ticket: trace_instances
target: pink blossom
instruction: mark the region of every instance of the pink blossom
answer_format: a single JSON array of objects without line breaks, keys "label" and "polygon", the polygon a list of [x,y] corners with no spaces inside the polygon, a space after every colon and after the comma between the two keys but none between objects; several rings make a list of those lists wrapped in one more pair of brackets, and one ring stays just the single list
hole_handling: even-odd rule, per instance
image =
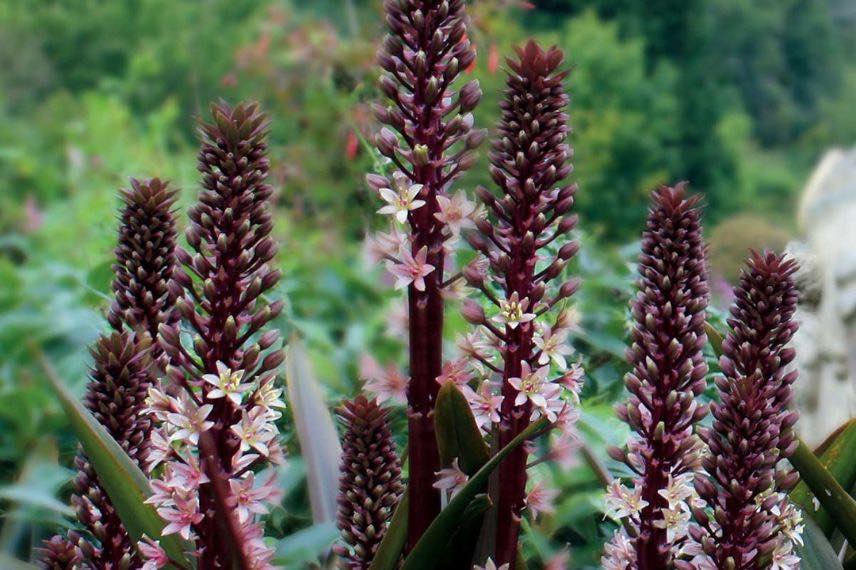
[{"label": "pink blossom", "polygon": [[465,386],[472,378],[472,374],[469,369],[469,361],[464,358],[454,360],[445,362],[441,370],[441,374],[436,379],[438,384],[443,385],[450,381],[460,387]]},{"label": "pink blossom", "polygon": [[162,536],[167,536],[171,534],[178,534],[186,540],[190,540],[192,533],[192,525],[197,524],[203,520],[203,516],[198,509],[198,501],[195,497],[191,498],[182,498],[174,497],[175,502],[174,507],[162,507],[157,509],[158,514],[168,523],[162,531]]},{"label": "pink blossom", "polygon": [[554,500],[560,495],[558,490],[546,487],[543,482],[539,482],[534,485],[525,498],[526,505],[531,513],[533,518],[537,517],[539,513],[550,514],[555,512]]},{"label": "pink blossom", "polygon": [[389,232],[378,232],[372,235],[367,236],[364,244],[366,257],[370,263],[375,264],[385,259],[395,258],[400,250],[407,247],[408,241],[407,235],[403,233],[394,225]]},{"label": "pink blossom", "polygon": [[507,380],[518,392],[517,396],[514,402],[515,406],[520,406],[529,401],[537,407],[543,409],[547,407],[547,400],[544,394],[548,384],[546,377],[549,371],[549,367],[541,367],[534,372],[527,361],[521,362],[521,373],[519,377],[512,377]]},{"label": "pink blossom", "polygon": [[179,488],[189,491],[194,491],[198,489],[200,484],[206,483],[210,481],[209,477],[201,470],[198,459],[193,455],[183,458],[184,462],[175,462],[168,464],[167,468],[166,479],[170,486]]},{"label": "pink blossom", "polygon": [[198,445],[199,439],[199,435],[212,427],[214,422],[206,420],[214,406],[207,404],[197,407],[189,398],[185,398],[182,402],[180,412],[167,413],[167,422],[176,429],[171,436],[171,441],[184,441],[194,445]]},{"label": "pink blossom", "polygon": [[145,560],[142,570],[158,570],[168,565],[171,562],[169,557],[160,545],[159,541],[156,541],[144,535],[137,545],[140,553]]},{"label": "pink blossom", "polygon": [[171,455],[173,451],[169,441],[158,428],[151,431],[150,442],[150,446],[147,452],[146,459],[146,467],[149,472],[153,471],[159,464],[163,462]]},{"label": "pink blossom", "polygon": [[535,314],[526,312],[529,306],[529,299],[525,298],[519,299],[518,291],[514,291],[508,299],[500,300],[500,312],[491,320],[503,324],[514,330],[518,325],[532,321],[536,318]]},{"label": "pink blossom", "polygon": [[533,339],[534,344],[541,351],[538,360],[538,364],[542,365],[548,365],[552,361],[559,369],[564,370],[567,366],[565,357],[573,352],[572,348],[566,343],[567,335],[567,330],[563,329],[552,330],[550,327],[545,325]]},{"label": "pink blossom", "polygon": [[387,262],[387,270],[397,278],[395,285],[396,289],[404,288],[412,284],[417,291],[424,291],[426,287],[424,277],[430,274],[436,268],[432,265],[427,263],[427,246],[423,246],[417,253],[415,257],[404,247],[399,251],[400,263]]},{"label": "pink blossom", "polygon": [[605,551],[601,563],[603,570],[629,570],[633,568],[636,561],[636,557],[635,550],[631,541],[624,530],[620,530],[613,536],[612,540],[605,545]]},{"label": "pink blossom", "polygon": [[490,430],[493,424],[500,421],[499,410],[503,399],[501,395],[495,394],[490,381],[485,379],[479,386],[478,391],[474,391],[466,385],[462,390],[469,403],[475,419],[480,428],[486,431]]},{"label": "pink blossom", "polygon": [[202,380],[214,387],[206,392],[206,398],[211,399],[217,399],[225,397],[229,399],[236,405],[240,405],[243,397],[244,393],[251,389],[250,385],[241,383],[244,374],[243,370],[232,371],[224,364],[218,361],[216,364],[217,370],[217,374],[206,374],[202,376]]},{"label": "pink blossom", "polygon": [[440,211],[434,214],[435,218],[442,223],[446,224],[453,236],[457,236],[462,229],[476,226],[473,222],[472,217],[476,209],[475,203],[467,199],[466,195],[462,190],[454,194],[451,198],[443,195],[437,195],[437,204]]},{"label": "pink blossom", "polygon": [[393,176],[395,189],[382,187],[378,189],[380,196],[387,204],[378,210],[379,214],[389,215],[393,216],[400,223],[405,223],[410,211],[417,209],[424,205],[426,201],[415,198],[419,195],[423,188],[423,184],[410,184],[406,176],[397,171]]},{"label": "pink blossom", "polygon": [[237,502],[236,512],[241,523],[251,519],[253,514],[266,514],[269,510],[265,504],[278,500],[281,496],[281,492],[275,485],[275,479],[272,475],[265,483],[256,488],[254,473],[250,472],[242,479],[233,479],[229,481],[232,492]]},{"label": "pink blossom", "polygon": [[437,480],[432,486],[438,490],[450,492],[452,498],[465,486],[469,479],[469,476],[459,469],[458,458],[454,458],[450,467],[442,469],[435,473]]},{"label": "pink blossom", "polygon": [[270,424],[263,408],[257,407],[248,412],[242,409],[242,416],[240,422],[232,426],[231,430],[237,435],[241,442],[240,449],[243,451],[254,449],[264,456],[268,456],[270,452],[269,443],[276,435],[275,428]]},{"label": "pink blossom", "polygon": [[364,355],[359,359],[360,377],[365,380],[364,388],[376,396],[379,402],[390,400],[402,404],[407,403],[407,389],[410,379],[403,375],[394,364],[389,364],[386,368],[382,368],[374,358],[368,355]]}]

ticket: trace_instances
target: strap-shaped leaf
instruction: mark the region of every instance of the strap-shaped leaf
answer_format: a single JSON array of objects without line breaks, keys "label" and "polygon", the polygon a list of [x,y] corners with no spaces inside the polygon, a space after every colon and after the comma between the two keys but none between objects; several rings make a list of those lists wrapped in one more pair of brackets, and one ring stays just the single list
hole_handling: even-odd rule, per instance
[{"label": "strap-shaped leaf", "polygon": [[438,566],[445,569],[454,570],[471,570],[473,555],[486,513],[493,504],[487,494],[479,494],[470,502],[461,518],[458,528],[451,538],[448,547],[439,554],[440,559]]},{"label": "strap-shaped leaf", "polygon": [[466,397],[454,383],[448,382],[439,389],[435,407],[435,429],[442,466],[449,466],[456,457],[459,462],[459,466],[464,473],[471,475],[477,471],[489,460],[490,451],[479,429]]},{"label": "strap-shaped leaf", "polygon": [[477,471],[434,520],[406,558],[402,570],[427,570],[438,567],[439,558],[436,554],[446,548],[457,529],[468,506],[476,496],[484,492],[488,484],[490,475],[506,456],[526,441],[547,431],[551,426],[546,418],[542,418],[529,426],[504,447]]},{"label": "strap-shaped leaf", "polygon": [[89,461],[99,478],[100,482],[133,541],[138,542],[144,535],[160,540],[160,544],[172,560],[188,568],[193,567],[185,555],[186,547],[177,534],[161,536],[165,524],[153,507],[143,502],[152,494],[147,477],[106,430],[68,390],[44,356],[39,354],[42,365],[50,382],[57,394],[74,432],[82,445]]},{"label": "strap-shaped leaf", "polygon": [[405,490],[395,511],[385,534],[371,563],[369,570],[391,570],[396,568],[406,543],[408,526],[408,494]]},{"label": "strap-shaped leaf", "polygon": [[835,552],[822,531],[812,519],[806,518],[805,525],[802,537],[804,542],[803,546],[797,548],[797,554],[801,557],[801,562],[800,566],[801,570],[842,570],[842,564]]},{"label": "strap-shaped leaf", "polygon": [[818,499],[835,525],[841,532],[850,544],[856,544],[856,501],[846,492],[805,443],[801,440],[796,450],[790,461],[799,472],[801,478]]},{"label": "strap-shaped leaf", "polygon": [[[856,418],[844,424],[826,439],[814,452],[821,463],[844,489],[853,489],[856,484]],[[827,510],[822,507],[816,511],[813,502],[814,495],[805,481],[801,481],[790,493],[790,500],[801,507],[804,512],[812,518],[827,537],[831,535],[835,526]]]},{"label": "strap-shaped leaf", "polygon": [[302,342],[293,335],[287,347],[285,369],[289,401],[295,420],[295,427],[303,457],[305,461],[309,495],[314,523],[332,522],[336,520],[337,506],[336,502],[340,470],[341,446],[338,439],[333,419],[325,404],[309,359]]}]

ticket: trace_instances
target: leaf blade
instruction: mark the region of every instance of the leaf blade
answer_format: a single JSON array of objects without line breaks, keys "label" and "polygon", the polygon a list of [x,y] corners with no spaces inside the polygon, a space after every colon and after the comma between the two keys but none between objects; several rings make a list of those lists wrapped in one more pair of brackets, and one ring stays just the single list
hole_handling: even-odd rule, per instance
[{"label": "leaf blade", "polygon": [[140,540],[144,535],[160,540],[160,545],[171,559],[187,567],[193,567],[185,555],[185,545],[177,535],[161,536],[165,523],[153,507],[144,502],[152,493],[146,476],[107,431],[71,393],[57,375],[50,364],[42,354],[39,359],[49,381],[60,401],[61,406],[68,417],[71,426],[109,498],[134,543]]},{"label": "leaf blade", "polygon": [[[853,489],[856,484],[856,420],[851,420],[839,428],[821,445],[814,452],[821,463],[844,489]],[[815,510],[813,503],[814,494],[808,486],[805,481],[801,481],[790,493],[790,500],[801,507],[805,513],[811,516],[828,538],[834,529],[834,523],[825,508]]]},{"label": "leaf blade", "polygon": [[313,519],[316,524],[335,521],[337,510],[337,492],[340,472],[341,448],[333,419],[326,406],[320,392],[317,381],[303,343],[295,337],[292,337],[287,348],[285,364],[287,389],[295,421],[295,426],[302,454],[306,464],[306,473]]},{"label": "leaf blade", "polygon": [[435,429],[442,466],[448,466],[457,457],[461,470],[471,476],[490,459],[490,450],[484,439],[473,415],[467,399],[454,383],[448,382],[439,390],[435,406]]},{"label": "leaf blade", "polygon": [[797,448],[790,461],[799,472],[802,479],[811,490],[829,514],[836,527],[841,531],[850,544],[856,544],[856,503],[801,439]]},{"label": "leaf blade", "polygon": [[805,521],[805,528],[803,534],[803,538],[804,542],[803,546],[798,547],[796,551],[801,560],[801,570],[842,570],[842,565],[838,557],[822,531],[816,523],[808,517]]},{"label": "leaf blade", "polygon": [[411,551],[405,560],[402,570],[426,570],[437,567],[438,558],[433,554],[443,549],[455,531],[468,506],[478,494],[483,493],[488,483],[490,475],[506,456],[523,443],[550,428],[550,424],[544,417],[531,424],[488,461],[450,501],[446,507],[434,520]]}]

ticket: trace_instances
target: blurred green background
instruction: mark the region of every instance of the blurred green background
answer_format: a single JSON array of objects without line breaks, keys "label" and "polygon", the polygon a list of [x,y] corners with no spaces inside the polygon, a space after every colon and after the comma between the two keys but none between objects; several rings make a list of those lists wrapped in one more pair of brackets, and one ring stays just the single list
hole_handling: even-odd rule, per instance
[{"label": "blurred green background", "polygon": [[[331,405],[357,391],[356,359],[369,350],[382,360],[401,359],[401,346],[387,327],[397,297],[360,264],[362,236],[375,223],[377,204],[362,182],[376,158],[365,142],[376,129],[367,105],[377,97],[373,59],[382,30],[380,0],[5,0],[0,3],[0,483],[0,551],[23,556],[43,535],[69,523],[66,500],[74,442],[32,356],[32,344],[44,350],[78,391],[86,381],[87,346],[103,328],[119,189],[130,176],[164,176],[182,188],[182,212],[196,194],[194,122],[216,98],[260,100],[272,118],[271,149],[284,282],[279,293],[289,302],[281,324],[306,336]],[[471,3],[471,37],[480,53],[471,75],[480,79],[485,96],[476,114],[478,126],[491,127],[498,115],[504,53],[530,35],[562,47],[573,70],[569,81],[583,252],[572,269],[586,280],[577,302],[583,325],[573,340],[588,368],[582,429],[594,451],[601,456],[605,441],[623,442],[624,432],[612,417],[611,403],[622,394],[622,357],[634,243],[642,227],[648,192],[657,184],[687,179],[704,197],[715,279],[732,279],[747,246],[782,246],[795,234],[794,207],[811,168],[827,148],[856,142],[856,9],[849,0],[488,0]],[[570,470],[544,464],[537,469],[565,490],[556,513],[528,529],[527,554],[536,568],[569,543],[573,548],[572,567],[595,567],[603,537],[612,531],[600,514],[599,488],[589,468],[582,464]],[[271,515],[271,533],[282,537],[311,526],[298,448],[289,442],[294,457],[283,479],[288,491],[284,506]],[[289,565],[302,567],[331,535],[305,531],[292,541]],[[467,189],[489,181],[483,159],[460,184]],[[453,317],[449,337],[464,325]]]}]

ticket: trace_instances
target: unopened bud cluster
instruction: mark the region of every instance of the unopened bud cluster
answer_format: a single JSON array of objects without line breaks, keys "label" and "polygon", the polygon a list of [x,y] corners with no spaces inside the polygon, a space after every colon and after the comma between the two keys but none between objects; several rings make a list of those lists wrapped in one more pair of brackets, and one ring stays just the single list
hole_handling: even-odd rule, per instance
[{"label": "unopened bud cluster", "polygon": [[614,519],[622,519],[632,530],[629,536],[620,530],[608,547],[603,563],[609,569],[637,568],[647,570],[671,567],[683,554],[689,538],[690,505],[693,499],[692,481],[700,461],[700,443],[693,430],[696,423],[707,414],[707,408],[696,400],[705,389],[707,366],[702,355],[706,337],[704,330],[708,293],[705,246],[702,237],[697,198],[687,198],[684,184],[673,187],[661,187],[655,193],[640,247],[638,292],[631,305],[635,325],[631,334],[632,343],[627,356],[632,368],[625,380],[629,396],[627,403],[617,406],[617,413],[634,431],[626,451],[613,448],[610,455],[626,464],[636,475],[630,488],[616,481],[609,490],[606,510]]},{"label": "unopened bud cluster", "polygon": [[698,541],[702,555],[695,561],[711,568],[755,569],[770,563],[777,568],[792,568],[799,564],[793,548],[801,542],[801,513],[789,502],[786,494],[797,481],[796,473],[776,468],[796,450],[797,442],[793,430],[799,414],[788,409],[792,399],[792,387],[798,372],[788,369],[795,356],[794,350],[786,346],[797,329],[797,323],[792,320],[799,295],[793,281],[796,263],[791,259],[767,252],[753,253],[735,291],[735,301],[729,321],[731,330],[723,342],[720,363],[723,374],[715,380],[721,400],[712,407],[713,425],[700,431],[711,452],[702,462],[706,475],[696,476],[695,487],[704,504],[694,511],[699,526],[692,529],[693,537]]}]

